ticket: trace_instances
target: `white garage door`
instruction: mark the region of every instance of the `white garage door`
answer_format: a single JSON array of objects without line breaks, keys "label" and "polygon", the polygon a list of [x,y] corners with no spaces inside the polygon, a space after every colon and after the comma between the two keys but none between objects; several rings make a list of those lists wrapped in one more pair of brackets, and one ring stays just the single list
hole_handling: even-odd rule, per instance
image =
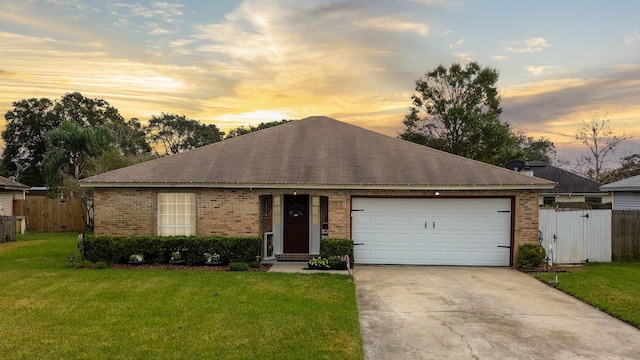
[{"label": "white garage door", "polygon": [[355,262],[363,264],[469,265],[478,266],[510,266],[511,200],[503,198],[428,199],[404,198],[352,198],[352,232],[355,245]]}]

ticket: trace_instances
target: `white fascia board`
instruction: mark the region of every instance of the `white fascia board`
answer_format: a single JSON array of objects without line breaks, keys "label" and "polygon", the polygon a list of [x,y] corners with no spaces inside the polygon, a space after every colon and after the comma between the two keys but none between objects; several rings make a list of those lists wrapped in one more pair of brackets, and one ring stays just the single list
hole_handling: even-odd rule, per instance
[{"label": "white fascia board", "polygon": [[441,191],[448,190],[530,190],[553,189],[555,184],[458,184],[435,184],[431,185],[395,184],[309,184],[293,183],[277,184],[257,183],[253,184],[247,183],[197,183],[191,182],[167,183],[133,183],[129,182],[107,183],[100,183],[80,182],[80,186],[84,188],[130,188],[134,187],[147,188],[165,188],[169,187],[180,188],[215,188],[284,189],[320,189],[343,190],[437,190]]}]

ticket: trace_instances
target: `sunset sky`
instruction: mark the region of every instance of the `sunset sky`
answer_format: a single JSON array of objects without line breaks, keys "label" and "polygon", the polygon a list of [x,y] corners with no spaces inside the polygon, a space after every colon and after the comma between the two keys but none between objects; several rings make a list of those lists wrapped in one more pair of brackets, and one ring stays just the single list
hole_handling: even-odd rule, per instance
[{"label": "sunset sky", "polygon": [[175,113],[216,125],[225,131],[238,126],[283,119],[297,119],[321,114],[395,137],[403,130],[402,121],[410,105],[416,79],[440,64],[476,62],[499,70],[503,110],[502,120],[531,136],[549,138],[556,144],[559,158],[573,158],[581,148],[572,141],[581,121],[607,116],[613,128],[636,135],[621,151],[640,154],[640,1],[590,1],[580,0],[524,1],[516,0],[298,1],[261,0],[187,1],[61,0],[3,0],[0,6],[0,114],[5,114],[16,100],[45,97],[54,100],[76,90],[88,97],[105,99],[126,118],[136,117],[144,122],[156,113]]}]

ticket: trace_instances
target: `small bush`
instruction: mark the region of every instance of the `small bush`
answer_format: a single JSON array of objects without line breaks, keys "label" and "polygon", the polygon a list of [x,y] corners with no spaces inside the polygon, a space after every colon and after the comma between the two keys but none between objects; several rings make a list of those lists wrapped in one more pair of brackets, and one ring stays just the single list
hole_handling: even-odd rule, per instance
[{"label": "small bush", "polygon": [[519,247],[517,258],[517,265],[518,269],[525,270],[530,270],[534,269],[543,264],[546,254],[544,248],[539,244],[524,244]]},{"label": "small bush", "polygon": [[253,262],[249,262],[248,265],[251,268],[256,269],[261,267],[261,262],[259,261],[251,261]]},{"label": "small bush", "polygon": [[308,261],[309,268],[312,269],[329,269],[329,262],[327,258],[319,257],[315,258],[312,258],[312,259]]},{"label": "small bush", "polygon": [[228,268],[230,272],[231,271],[249,271],[249,265],[248,263],[238,262],[233,262],[231,263],[230,263]]},{"label": "small bush", "polygon": [[349,239],[321,239],[320,246],[320,257],[325,258],[329,258],[333,256],[337,256],[341,257],[345,255],[349,256],[351,266],[353,269],[353,263],[355,262],[354,253],[354,244],[353,240]]}]

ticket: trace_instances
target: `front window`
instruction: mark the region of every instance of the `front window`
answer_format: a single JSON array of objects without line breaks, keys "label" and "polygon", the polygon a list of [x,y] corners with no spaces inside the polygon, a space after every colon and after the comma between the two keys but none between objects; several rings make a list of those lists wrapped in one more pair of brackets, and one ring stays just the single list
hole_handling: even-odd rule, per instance
[{"label": "front window", "polygon": [[163,236],[171,236],[178,235],[191,236],[195,235],[195,194],[191,193],[160,193],[158,196],[158,235]]}]

